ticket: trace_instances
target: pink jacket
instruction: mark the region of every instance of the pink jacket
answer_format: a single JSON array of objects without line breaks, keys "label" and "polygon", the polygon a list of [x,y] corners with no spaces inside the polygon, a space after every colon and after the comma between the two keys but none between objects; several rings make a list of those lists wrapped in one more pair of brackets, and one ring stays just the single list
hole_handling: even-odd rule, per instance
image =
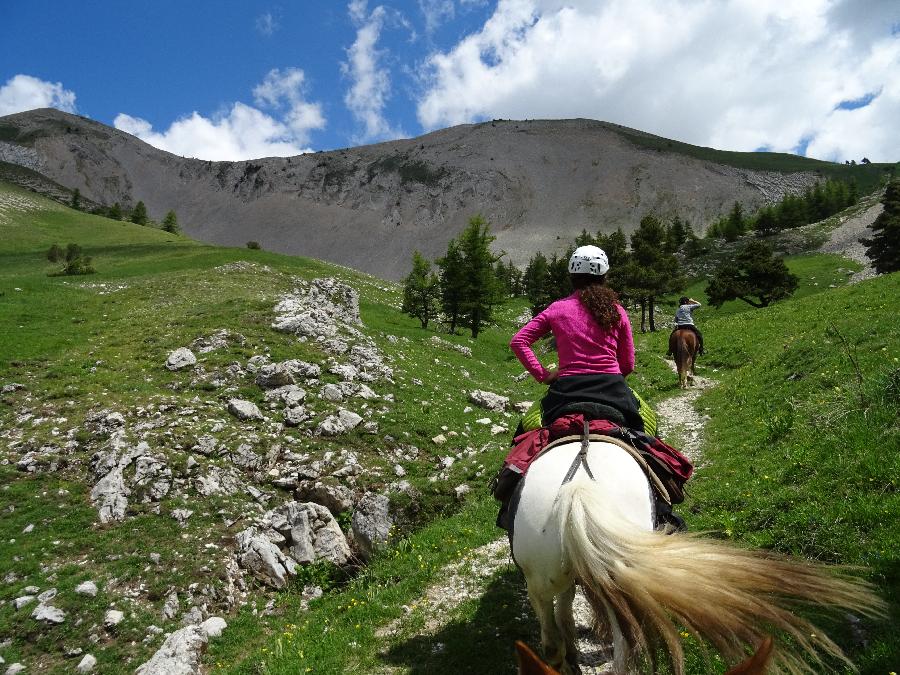
[{"label": "pink jacket", "polygon": [[621,319],[619,323],[612,331],[601,329],[580,300],[577,291],[571,295],[555,302],[520,329],[510,342],[510,347],[526,369],[541,383],[547,378],[549,371],[541,365],[530,347],[534,342],[551,331],[556,339],[559,362],[559,375],[563,376],[605,373],[627,375],[633,371],[635,360],[634,346],[629,318],[622,305],[616,305]]}]

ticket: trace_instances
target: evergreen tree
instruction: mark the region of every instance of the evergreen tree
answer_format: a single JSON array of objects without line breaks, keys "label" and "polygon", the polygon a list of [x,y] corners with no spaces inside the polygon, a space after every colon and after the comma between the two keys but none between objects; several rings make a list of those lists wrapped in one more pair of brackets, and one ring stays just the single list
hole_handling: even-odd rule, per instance
[{"label": "evergreen tree", "polygon": [[666,252],[673,253],[677,252],[687,239],[689,227],[677,214],[666,229]]},{"label": "evergreen tree", "polygon": [[418,250],[413,253],[413,264],[412,271],[404,280],[402,311],[411,316],[419,319],[423,329],[427,328],[430,319],[436,316],[439,310],[440,290],[440,280],[438,276],[432,269],[432,263],[423,257]]},{"label": "evergreen tree", "polygon": [[466,280],[462,252],[456,239],[451,239],[444,257],[438,259],[442,311],[445,315],[449,323],[449,333],[456,334],[456,328],[460,321],[464,296],[466,291]]},{"label": "evergreen tree", "polygon": [[859,189],[858,184],[855,178],[850,180],[848,187],[848,205],[855,205],[859,200]]},{"label": "evergreen tree", "polygon": [[595,239],[584,228],[581,233],[575,238],[575,248],[582,246],[589,245],[597,245]]},{"label": "evergreen tree", "polygon": [[782,259],[775,257],[770,246],[760,240],[750,240],[738,254],[734,260],[723,264],[715,272],[706,289],[710,304],[715,307],[721,307],[726,301],[739,299],[756,308],[768,306],[771,302],[789,297],[798,287],[798,277],[790,272]]},{"label": "evergreen tree", "polygon": [[524,292],[528,299],[532,315],[535,316],[546,308],[552,301],[549,291],[549,269],[547,260],[542,252],[537,252],[529,261],[523,276]]},{"label": "evergreen tree", "polygon": [[778,229],[789,229],[801,226],[808,222],[805,200],[797,195],[786,195],[779,204],[777,210]]},{"label": "evergreen tree", "polygon": [[108,217],[111,219],[121,221],[123,217],[123,214],[121,206],[119,202],[115,202],[108,210]]},{"label": "evergreen tree", "polygon": [[641,305],[642,311],[641,328],[642,332],[647,330],[646,313],[649,313],[649,331],[655,331],[655,300],[661,295],[680,290],[685,282],[678,260],[673,254],[666,251],[666,232],[659,220],[651,215],[644,217],[631,238],[632,255],[630,264],[626,266],[627,286],[632,289]]},{"label": "evergreen tree", "polygon": [[862,241],[867,247],[866,255],[873,261],[875,269],[880,273],[888,273],[900,270],[900,179],[894,179],[888,184],[882,202],[884,209],[870,226],[873,232],[872,237]]},{"label": "evergreen tree", "polygon": [[518,267],[514,266],[511,259],[508,264],[508,268],[507,277],[509,281],[510,289],[510,294],[514,297],[518,297],[524,295],[523,276],[523,272]]},{"label": "evergreen tree", "polygon": [[71,198],[70,206],[74,209],[79,210],[81,209],[81,199],[80,190],[76,187]]},{"label": "evergreen tree", "polygon": [[174,210],[169,210],[165,216],[160,229],[170,233],[178,233],[180,228],[177,221],[177,217]]},{"label": "evergreen tree", "polygon": [[131,222],[140,225],[147,225],[148,221],[148,215],[146,207],[143,201],[138,201],[133,210],[130,218]]},{"label": "evergreen tree", "polygon": [[734,241],[746,231],[746,226],[742,206],[739,202],[735,202],[724,224],[724,229],[723,233],[724,237],[727,241]]},{"label": "evergreen tree", "polygon": [[461,308],[465,323],[472,332],[472,337],[476,340],[484,324],[491,320],[493,307],[500,301],[499,285],[494,274],[493,266],[498,257],[491,253],[490,245],[495,239],[489,232],[489,226],[482,216],[478,215],[470,219],[469,224],[460,236],[459,247],[462,255],[465,284]]},{"label": "evergreen tree", "polygon": [[621,296],[627,296],[626,279],[626,266],[629,260],[628,245],[628,239],[620,226],[615,231],[609,234],[598,233],[595,240],[596,244],[606,253],[610,267],[607,277],[607,284]]},{"label": "evergreen tree", "polygon": [[548,272],[547,291],[551,302],[565,297],[571,294],[573,290],[568,270],[568,262],[575,248],[571,248],[561,257],[554,253],[548,262]]},{"label": "evergreen tree", "polygon": [[772,234],[778,230],[778,222],[775,209],[772,205],[763,207],[757,214],[754,223],[754,228],[758,234],[765,236]]}]

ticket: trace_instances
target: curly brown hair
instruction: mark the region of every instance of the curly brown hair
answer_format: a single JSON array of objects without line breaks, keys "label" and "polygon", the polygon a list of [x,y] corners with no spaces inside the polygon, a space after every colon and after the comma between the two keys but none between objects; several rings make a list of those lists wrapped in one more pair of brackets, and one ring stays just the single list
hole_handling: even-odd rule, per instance
[{"label": "curly brown hair", "polygon": [[606,285],[606,275],[601,276],[586,274],[571,274],[570,276],[573,287],[579,292],[579,299],[600,327],[606,330],[611,330],[619,324],[620,317],[617,307],[619,299],[617,293]]}]

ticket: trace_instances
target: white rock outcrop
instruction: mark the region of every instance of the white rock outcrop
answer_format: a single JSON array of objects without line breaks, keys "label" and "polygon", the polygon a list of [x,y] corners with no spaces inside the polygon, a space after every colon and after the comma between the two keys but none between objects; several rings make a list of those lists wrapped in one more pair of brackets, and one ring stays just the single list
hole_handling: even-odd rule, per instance
[{"label": "white rock outcrop", "polygon": [[196,357],[192,351],[184,346],[173,351],[169,354],[165,364],[166,368],[172,371],[177,371],[195,365],[197,361]]}]

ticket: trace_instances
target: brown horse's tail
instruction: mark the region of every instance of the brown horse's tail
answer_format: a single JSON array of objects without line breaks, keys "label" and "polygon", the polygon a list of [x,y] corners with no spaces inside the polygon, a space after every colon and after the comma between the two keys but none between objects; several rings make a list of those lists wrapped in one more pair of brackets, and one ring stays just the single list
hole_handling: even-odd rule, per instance
[{"label": "brown horse's tail", "polygon": [[743,659],[747,648],[757,645],[771,630],[782,631],[789,635],[794,646],[789,650],[775,649],[771,657],[775,672],[810,675],[823,671],[822,657],[838,659],[853,668],[838,646],[809,621],[793,611],[799,603],[840,608],[867,616],[883,615],[884,603],[874,594],[871,586],[840,571],[689,534],[671,534],[640,530],[622,516],[613,497],[586,479],[576,479],[561,488],[556,508],[562,530],[563,556],[577,577],[599,622],[608,625],[613,637],[617,672],[625,672],[627,660],[652,660],[659,651],[668,657],[673,674],[684,675],[681,630],[686,630],[712,646],[729,662]]}]

